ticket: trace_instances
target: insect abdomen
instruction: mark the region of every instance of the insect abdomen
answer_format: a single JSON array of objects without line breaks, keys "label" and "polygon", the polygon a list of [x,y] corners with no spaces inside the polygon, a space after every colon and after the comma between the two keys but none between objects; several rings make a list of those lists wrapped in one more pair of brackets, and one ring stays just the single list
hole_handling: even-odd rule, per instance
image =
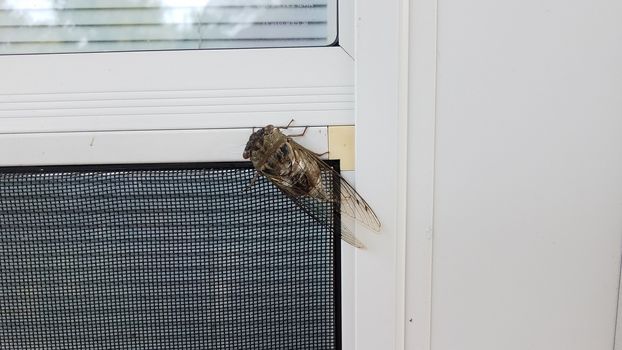
[{"label": "insect abdomen", "polygon": [[309,160],[302,154],[292,147],[289,142],[285,142],[269,157],[265,165],[263,172],[270,176],[272,180],[282,186],[287,187],[291,194],[298,196],[308,195],[317,191],[317,187],[321,185],[320,170],[315,163]]}]

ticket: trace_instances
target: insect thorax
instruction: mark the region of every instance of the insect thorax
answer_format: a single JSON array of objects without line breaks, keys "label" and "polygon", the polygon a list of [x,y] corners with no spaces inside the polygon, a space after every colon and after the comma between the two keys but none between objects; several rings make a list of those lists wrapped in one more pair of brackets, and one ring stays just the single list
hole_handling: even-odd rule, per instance
[{"label": "insect thorax", "polygon": [[315,197],[324,197],[325,193],[321,179],[321,170],[316,160],[303,151],[303,149],[276,128],[270,129],[265,128],[251,135],[247,147],[250,151],[250,158],[255,168],[288,194],[295,196],[309,195]]}]

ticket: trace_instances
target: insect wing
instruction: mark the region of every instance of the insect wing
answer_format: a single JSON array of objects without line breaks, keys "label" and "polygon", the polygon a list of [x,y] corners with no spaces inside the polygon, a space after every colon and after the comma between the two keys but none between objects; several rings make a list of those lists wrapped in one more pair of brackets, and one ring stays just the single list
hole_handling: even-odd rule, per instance
[{"label": "insect wing", "polygon": [[[270,181],[300,208],[317,222],[326,227],[329,228],[332,233],[335,233],[336,228],[333,224],[334,222],[333,214],[339,212],[337,206],[338,208],[339,203],[333,202],[323,202],[311,197],[306,197],[296,196],[288,187],[280,185],[284,182],[274,176],[265,175]],[[365,245],[355,237],[353,233],[344,225],[340,225],[340,236],[342,240],[355,247],[360,248],[365,248]],[[333,207],[328,211],[321,207],[324,205],[329,205]],[[327,211],[330,216],[326,217]]]},{"label": "insect wing", "polygon": [[301,152],[307,157],[314,158],[319,165],[323,173],[328,173],[332,174],[334,179],[339,179],[334,183],[338,183],[338,190],[329,194],[334,197],[334,192],[338,192],[338,197],[330,198],[338,204],[340,212],[349,216],[357,220],[369,228],[377,232],[380,231],[381,224],[377,216],[366,201],[358,193],[341,175],[330,166],[323,161],[315,154],[292,140],[291,142],[292,146]]},{"label": "insect wing", "polygon": [[340,235],[342,240],[343,240],[349,244],[357,248],[365,248],[365,246],[361,241],[357,239],[354,235],[345,225],[341,225],[341,233]]}]

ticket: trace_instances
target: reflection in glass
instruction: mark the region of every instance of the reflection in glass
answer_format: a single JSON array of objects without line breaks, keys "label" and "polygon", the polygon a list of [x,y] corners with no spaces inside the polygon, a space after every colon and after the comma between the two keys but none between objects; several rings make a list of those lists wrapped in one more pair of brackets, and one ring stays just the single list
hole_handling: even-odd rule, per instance
[{"label": "reflection in glass", "polygon": [[264,47],[319,46],[329,45],[336,39],[336,0],[0,0],[0,54],[25,53],[116,51]]}]

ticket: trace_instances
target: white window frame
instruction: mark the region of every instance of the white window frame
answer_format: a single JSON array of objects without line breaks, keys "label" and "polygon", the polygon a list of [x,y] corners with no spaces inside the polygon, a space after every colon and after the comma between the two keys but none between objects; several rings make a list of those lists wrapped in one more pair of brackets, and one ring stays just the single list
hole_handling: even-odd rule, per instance
[{"label": "white window frame", "polygon": [[16,55],[0,55],[0,133],[78,132],[83,131],[183,130],[217,128],[234,128],[272,124],[286,123],[293,117],[299,125],[352,125],[354,120],[353,87],[354,83],[352,49],[352,0],[340,0],[339,5],[339,46],[307,48],[284,48],[127,52]]},{"label": "white window frame", "polygon": [[[129,52],[17,55],[0,56],[0,141],[0,166],[37,165],[228,161],[241,160],[241,152],[252,127],[269,124],[284,125],[293,117],[297,125],[316,126],[300,142],[320,152],[327,148],[326,125],[354,125],[354,0],[339,0],[339,45],[334,47]],[[342,244],[343,350],[353,350],[355,313],[354,309],[353,248]]]},{"label": "white window frame", "polygon": [[[0,119],[0,165],[216,161],[240,159],[240,152],[252,126],[287,123],[294,116],[298,125],[317,126],[317,137],[307,143],[318,150],[326,146],[325,125],[357,125],[356,186],[378,212],[383,224],[383,231],[377,235],[359,230],[369,249],[360,252],[344,247],[343,350],[430,349],[430,319],[434,154],[435,76],[436,56],[436,0],[390,0],[379,2],[360,0],[340,0],[340,46],[323,48],[260,49],[8,56],[0,56],[0,98],[32,98],[44,109],[49,102],[69,100],[87,112],[97,113],[98,108],[88,109],[89,100],[119,99],[126,92],[134,92],[125,99],[141,101],[153,94],[142,115],[123,117],[123,122],[116,123],[101,116],[94,119],[40,117]],[[240,111],[215,108],[202,110],[186,104],[182,113],[152,118],[158,99],[182,99],[197,91],[202,101],[230,97],[232,105],[267,106],[286,95],[295,100],[285,108]],[[356,97],[349,106],[344,96]],[[156,80],[146,81],[156,73],[160,74]],[[407,210],[416,214],[407,218]]]}]

